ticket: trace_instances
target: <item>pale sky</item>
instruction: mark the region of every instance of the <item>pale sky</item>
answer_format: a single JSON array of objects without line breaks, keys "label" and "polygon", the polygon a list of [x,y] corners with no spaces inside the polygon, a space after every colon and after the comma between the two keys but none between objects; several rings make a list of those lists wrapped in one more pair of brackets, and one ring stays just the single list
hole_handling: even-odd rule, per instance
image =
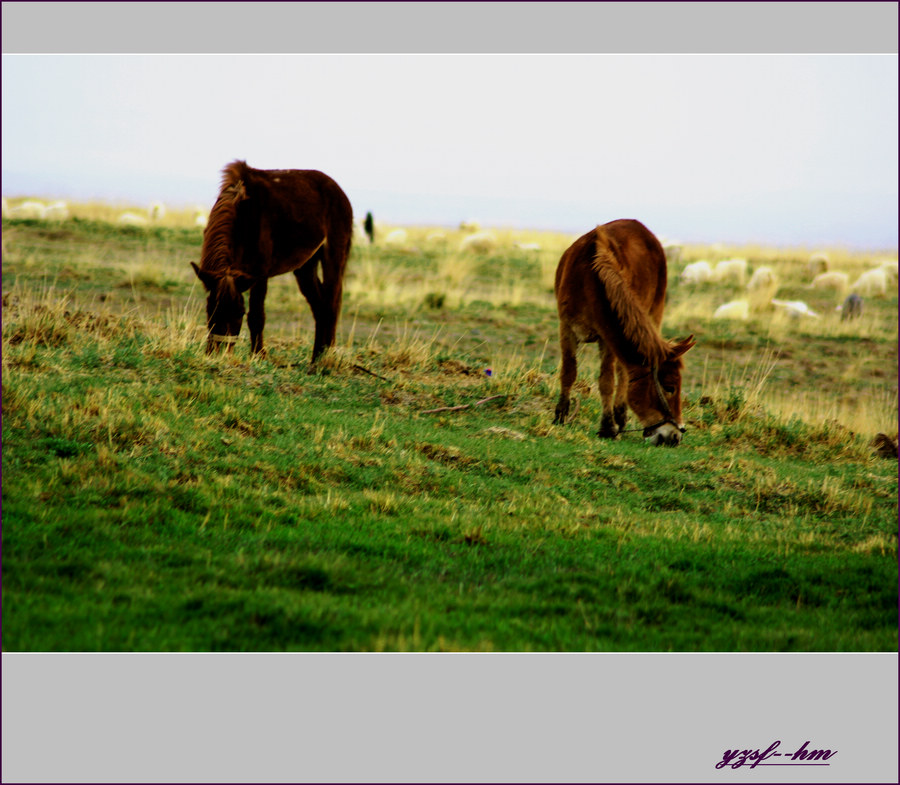
[{"label": "pale sky", "polygon": [[455,225],[468,217],[489,224],[579,232],[614,218],[637,217],[659,234],[684,240],[896,248],[898,204],[898,63],[896,55],[4,55],[2,62],[2,160],[4,196],[99,198],[141,205],[158,198],[176,205],[213,204],[223,165],[238,157],[259,168],[317,168],[333,176],[348,194],[358,215],[370,210],[385,222]]}]

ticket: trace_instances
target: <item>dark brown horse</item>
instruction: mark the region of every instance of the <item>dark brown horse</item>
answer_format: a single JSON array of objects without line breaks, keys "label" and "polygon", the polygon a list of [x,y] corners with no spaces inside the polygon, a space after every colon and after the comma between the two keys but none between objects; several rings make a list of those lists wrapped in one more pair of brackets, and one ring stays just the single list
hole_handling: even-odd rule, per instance
[{"label": "dark brown horse", "polygon": [[247,314],[251,353],[263,352],[264,304],[269,277],[293,271],[300,289],[310,305],[316,325],[312,357],[313,362],[334,342],[342,298],[343,278],[352,239],[352,207],[338,183],[317,170],[257,170],[237,160],[224,168],[221,188],[204,232],[200,266],[191,264],[207,291],[208,354],[224,345],[231,351],[242,326],[245,311],[243,293],[249,290],[249,310]]},{"label": "dark brown horse", "polygon": [[597,227],[579,238],[564,253],[557,268],[555,287],[560,322],[561,364],[561,392],[555,414],[555,423],[564,423],[569,412],[570,390],[577,376],[576,354],[579,343],[599,343],[601,362],[599,384],[603,410],[599,436],[613,439],[624,430],[629,406],[643,427],[644,436],[654,444],[678,445],[685,430],[681,416],[681,393],[682,355],[694,345],[693,336],[678,342],[665,341],[660,332],[666,294],[667,272],[665,253],[658,239],[639,221],[618,220]]}]

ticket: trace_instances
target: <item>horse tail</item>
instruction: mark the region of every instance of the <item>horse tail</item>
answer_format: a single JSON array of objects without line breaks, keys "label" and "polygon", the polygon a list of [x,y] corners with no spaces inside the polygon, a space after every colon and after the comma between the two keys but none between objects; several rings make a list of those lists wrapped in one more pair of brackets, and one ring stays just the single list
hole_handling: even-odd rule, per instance
[{"label": "horse tail", "polygon": [[597,251],[593,264],[593,268],[601,283],[611,310],[621,330],[625,345],[620,347],[625,355],[636,356],[642,360],[641,364],[655,365],[664,361],[669,354],[669,345],[660,334],[656,326],[637,300],[621,274],[617,257],[609,247],[598,238]]}]

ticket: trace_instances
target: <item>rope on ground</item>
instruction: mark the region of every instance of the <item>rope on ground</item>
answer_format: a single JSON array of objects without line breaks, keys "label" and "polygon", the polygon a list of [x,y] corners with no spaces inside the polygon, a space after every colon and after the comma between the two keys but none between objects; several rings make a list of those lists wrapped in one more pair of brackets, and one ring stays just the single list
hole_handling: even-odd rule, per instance
[{"label": "rope on ground", "polygon": [[494,395],[471,404],[467,404],[449,407],[441,407],[420,412],[422,414],[431,414],[443,412],[453,412],[465,410],[473,407],[478,406],[493,400],[504,398],[504,399],[510,397],[504,393],[500,395]]},{"label": "rope on ground", "polygon": [[391,380],[368,369],[363,366],[354,363],[351,367],[355,370],[361,371],[382,380],[387,381],[391,381]]}]

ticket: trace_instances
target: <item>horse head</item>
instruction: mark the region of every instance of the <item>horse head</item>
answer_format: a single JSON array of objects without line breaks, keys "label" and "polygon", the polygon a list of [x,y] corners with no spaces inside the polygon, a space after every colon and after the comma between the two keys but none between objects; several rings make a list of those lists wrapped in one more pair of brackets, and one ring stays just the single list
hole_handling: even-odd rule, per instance
[{"label": "horse head", "polygon": [[669,343],[665,357],[660,362],[629,368],[628,402],[644,429],[643,434],[652,444],[673,446],[679,444],[685,429],[681,414],[681,380],[683,365],[682,356],[696,344],[691,336],[683,340]]},{"label": "horse head", "polygon": [[224,343],[228,352],[232,351],[242,326],[245,309],[243,293],[249,289],[253,282],[253,278],[245,273],[231,270],[220,272],[205,271],[192,262],[192,267],[207,291],[207,325],[209,330],[206,348],[207,355],[220,350]]}]

